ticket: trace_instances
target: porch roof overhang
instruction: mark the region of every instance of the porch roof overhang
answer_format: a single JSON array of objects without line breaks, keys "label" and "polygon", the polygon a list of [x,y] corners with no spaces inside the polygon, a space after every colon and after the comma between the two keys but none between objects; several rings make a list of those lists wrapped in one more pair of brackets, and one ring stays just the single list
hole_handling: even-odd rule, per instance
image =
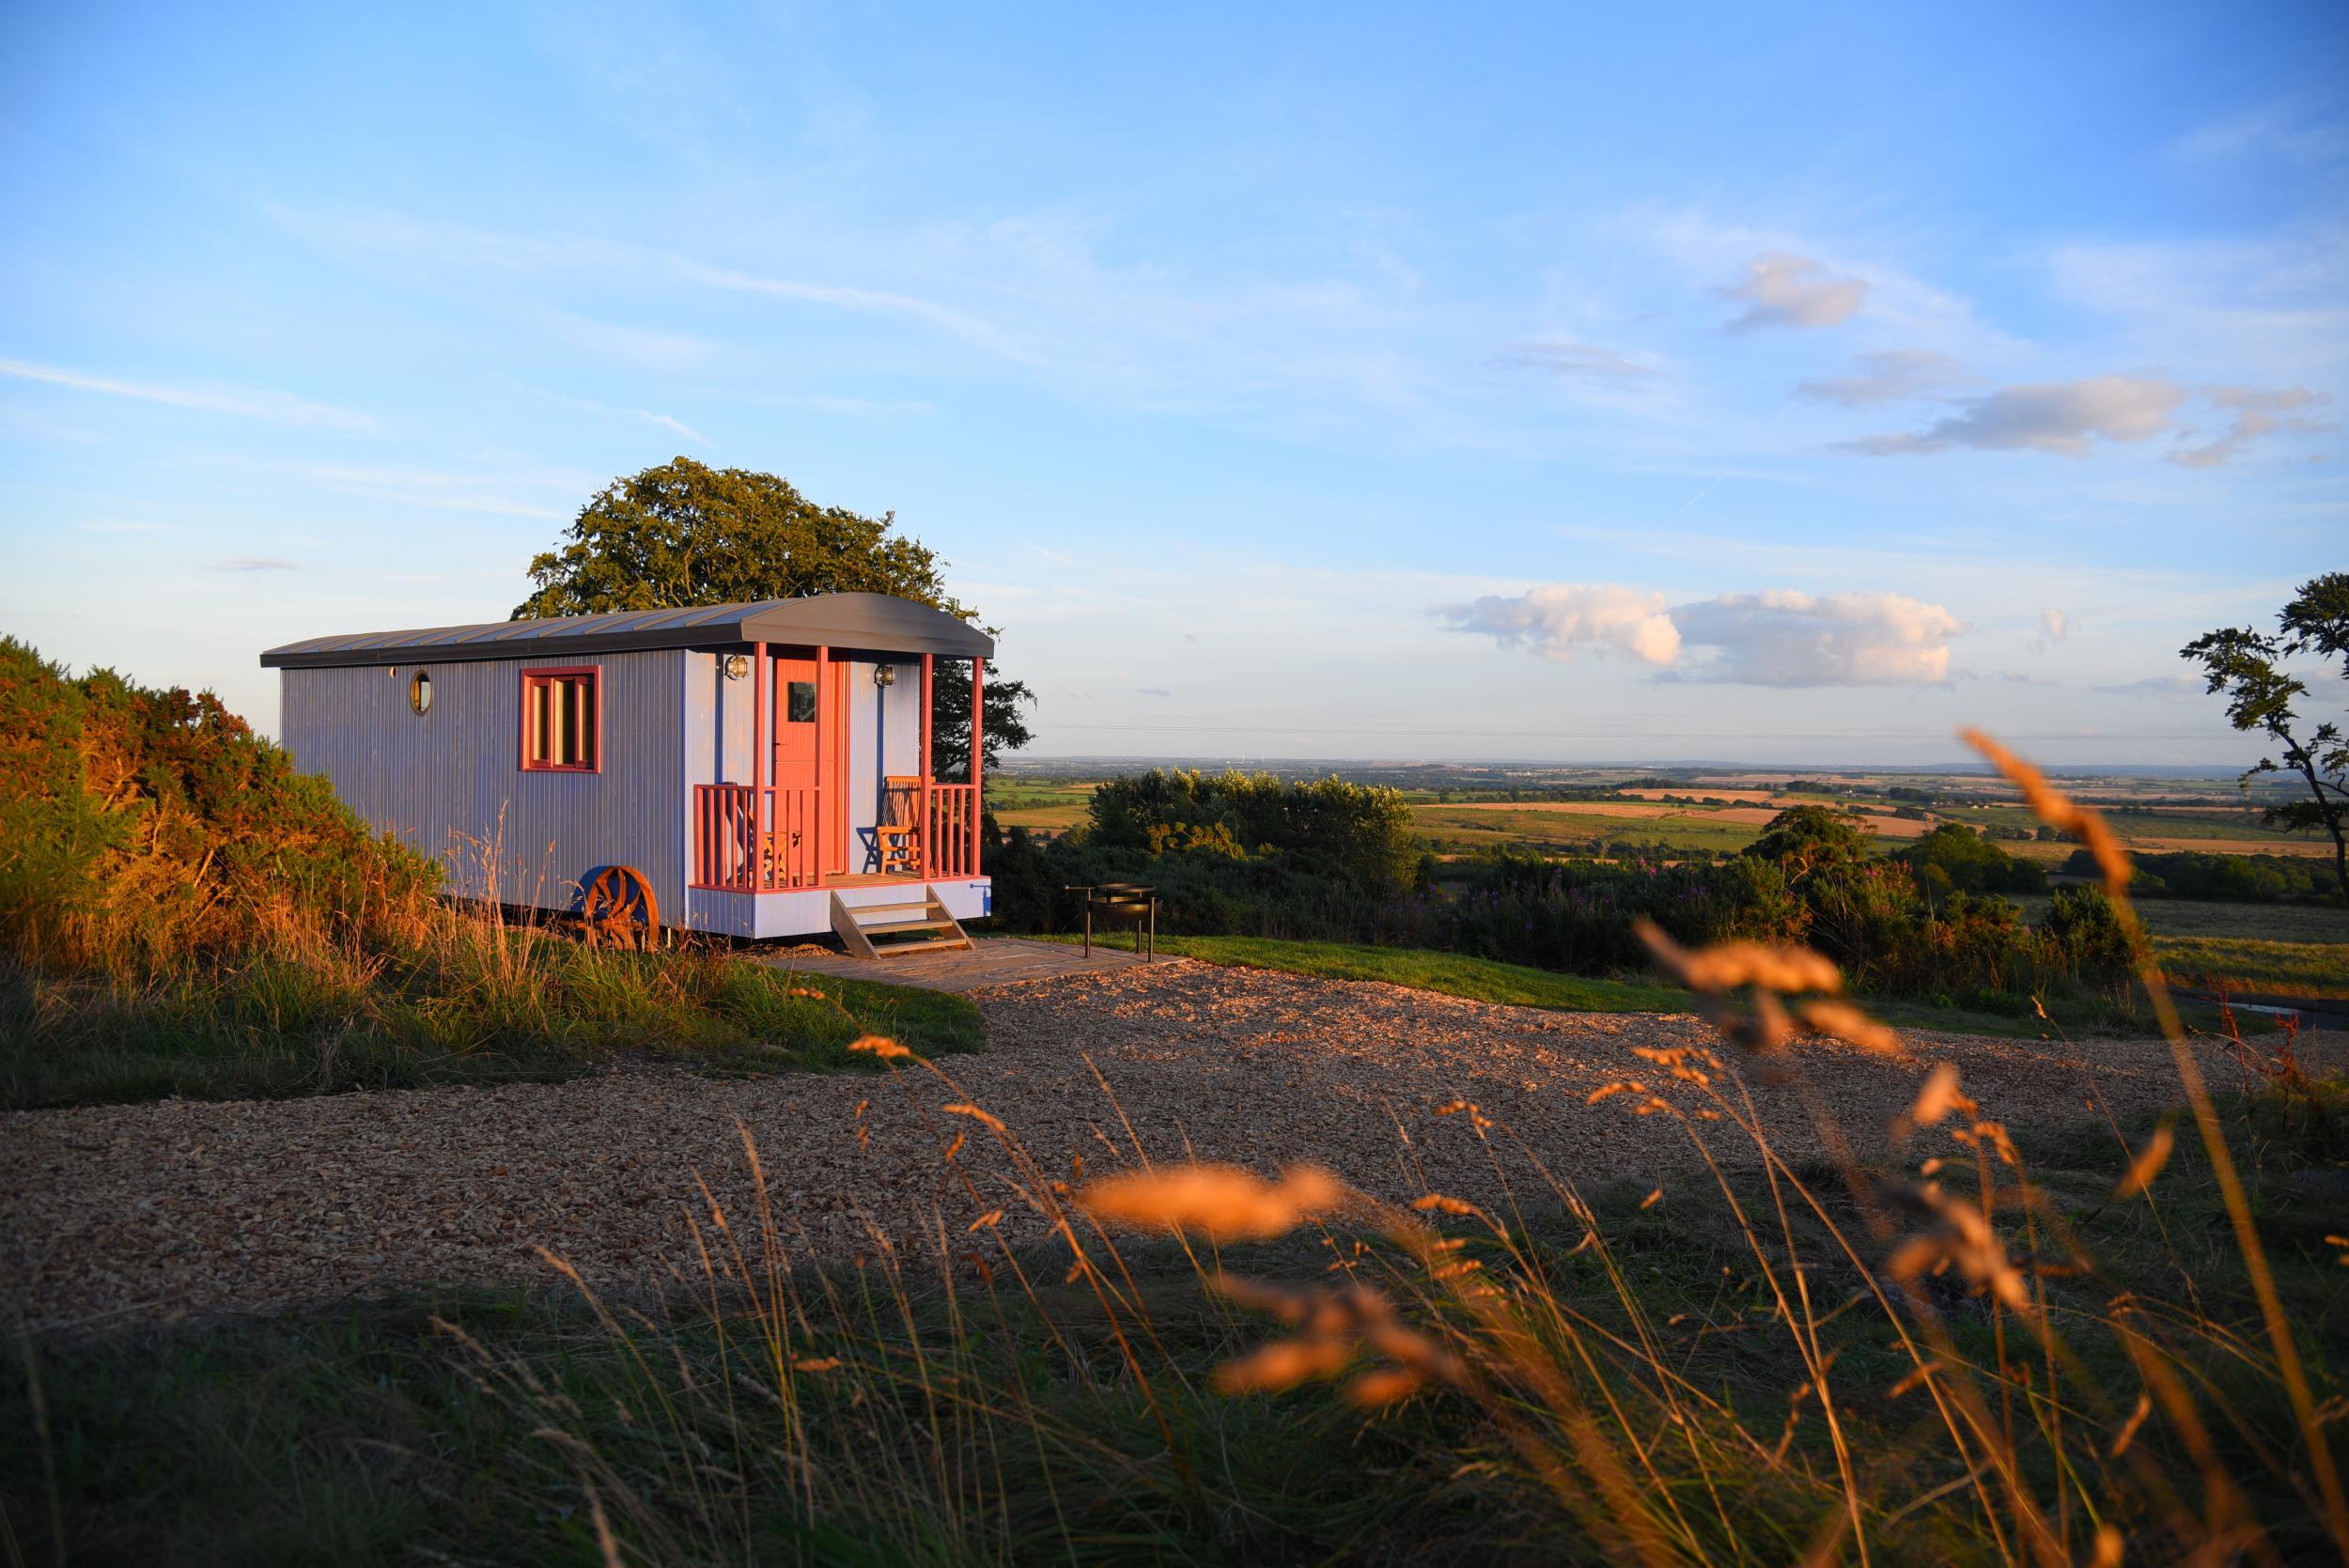
[{"label": "porch roof overhang", "polygon": [[845,593],[690,608],[620,612],[427,629],[318,637],[270,648],[259,656],[263,668],[312,668],[497,660],[763,643],[786,646],[828,646],[843,657],[864,653],[984,659],[993,654],[993,638],[956,616],[909,599],[871,593]]}]

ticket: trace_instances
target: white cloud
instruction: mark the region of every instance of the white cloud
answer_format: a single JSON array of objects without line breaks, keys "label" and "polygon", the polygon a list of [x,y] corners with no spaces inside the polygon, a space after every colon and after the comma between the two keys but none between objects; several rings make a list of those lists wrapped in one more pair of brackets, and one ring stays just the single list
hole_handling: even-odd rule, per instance
[{"label": "white cloud", "polygon": [[209,570],[243,573],[296,570],[296,563],[282,558],[241,556],[224,559],[210,564]]},{"label": "white cloud", "polygon": [[1850,360],[1854,374],[1806,381],[1797,386],[1794,395],[1804,399],[1847,407],[1867,407],[1936,396],[1967,380],[1962,364],[1951,356],[1927,350],[1905,349],[1860,353]]},{"label": "white cloud", "polygon": [[1996,450],[2030,449],[2084,458],[2096,442],[2139,442],[2171,428],[2171,414],[2188,396],[2183,388],[2157,377],[2107,376],[2064,382],[2011,386],[1962,403],[1958,411],[1918,432],[1880,435],[1840,443],[1837,449],[1870,456],[1938,453],[1959,446]]},{"label": "white cloud", "polygon": [[1949,641],[1966,629],[1946,608],[1890,593],[1811,594],[1775,590],[1750,595],[1731,595],[1673,608],[1671,617],[1687,645],[1714,650],[1715,658],[1691,672],[1700,679],[1783,687],[1937,684],[1949,678]]},{"label": "white cloud", "polygon": [[373,429],[374,422],[366,415],[280,394],[247,390],[198,390],[124,381],[54,366],[0,359],[0,375],[114,396],[268,422],[355,430]]},{"label": "white cloud", "polygon": [[1652,665],[1671,666],[1679,655],[1680,638],[1661,594],[1611,584],[1552,584],[1514,597],[1486,596],[1469,604],[1440,608],[1436,613],[1458,629],[1492,636],[1502,648],[1524,647],[1546,658],[1564,661],[1585,652],[1625,657]]},{"label": "white cloud", "polygon": [[1743,282],[1721,288],[1722,294],[1747,302],[1746,312],[1729,324],[1734,332],[1779,325],[1805,329],[1835,326],[1858,313],[1869,290],[1869,285],[1859,278],[1834,275],[1817,258],[1775,250],[1748,260]]},{"label": "white cloud", "polygon": [[2204,396],[2215,408],[2234,411],[2234,418],[2223,433],[2201,444],[2181,444],[2167,455],[2170,462],[2194,469],[2222,466],[2261,437],[2279,433],[2319,433],[2337,429],[2337,425],[2311,419],[2295,411],[2330,404],[2330,396],[2297,387],[2266,393],[2237,387],[2205,388]]},{"label": "white cloud", "polygon": [[1730,596],[1669,608],[1660,593],[1620,584],[1556,584],[1439,609],[1436,614],[1457,629],[1490,636],[1502,648],[1522,648],[1561,662],[1587,653],[1625,658],[1697,680],[1785,687],[1935,684],[1949,679],[1949,640],[1966,629],[1945,608],[1894,594],[1853,593],[1818,596],[1784,590]]}]

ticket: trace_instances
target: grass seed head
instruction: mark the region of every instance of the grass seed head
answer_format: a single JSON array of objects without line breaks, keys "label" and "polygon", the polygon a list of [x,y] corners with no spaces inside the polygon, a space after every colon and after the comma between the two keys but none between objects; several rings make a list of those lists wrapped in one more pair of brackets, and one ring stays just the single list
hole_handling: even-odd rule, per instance
[{"label": "grass seed head", "polygon": [[2174,1141],[2171,1127],[2166,1123],[2155,1128],[2143,1149],[2137,1154],[2113,1196],[2120,1198],[2130,1198],[2142,1193],[2166,1164],[2173,1150]]},{"label": "grass seed head", "polygon": [[1347,1188],[1330,1173],[1312,1166],[1292,1166],[1276,1185],[1237,1167],[1202,1164],[1104,1178],[1080,1190],[1077,1201],[1093,1215],[1146,1230],[1196,1230],[1217,1239],[1270,1239],[1284,1234],[1310,1218],[1344,1207],[1350,1199]]},{"label": "grass seed head", "polygon": [[2020,758],[1983,732],[1969,727],[1959,731],[1960,738],[1978,752],[2021,791],[2029,807],[2046,823],[2072,835],[2089,848],[2104,875],[2108,893],[2117,898],[2123,896],[2132,870],[2126,855],[2098,812],[2076,802],[2049,783],[2037,768]]},{"label": "grass seed head", "polygon": [[1838,1038],[1878,1055],[1898,1056],[1903,1050],[1896,1032],[1873,1020],[1860,1009],[1846,1002],[1816,999],[1802,1004],[1797,1011],[1804,1023],[1818,1032]]}]

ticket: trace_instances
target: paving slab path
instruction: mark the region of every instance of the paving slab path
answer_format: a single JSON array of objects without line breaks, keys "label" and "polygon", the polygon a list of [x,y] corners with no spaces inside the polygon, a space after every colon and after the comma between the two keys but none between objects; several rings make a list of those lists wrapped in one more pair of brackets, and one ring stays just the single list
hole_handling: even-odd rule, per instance
[{"label": "paving slab path", "polygon": [[[1184,961],[1012,985],[973,993],[987,1018],[988,1051],[882,1073],[709,1079],[677,1070],[614,1072],[559,1083],[353,1094],[274,1102],[173,1102],[12,1113],[0,1118],[0,1322],[39,1329],[101,1328],[176,1315],[310,1306],[396,1288],[549,1280],[542,1246],[606,1286],[651,1284],[697,1272],[687,1220],[755,1224],[745,1136],[755,1145],[784,1245],[838,1254],[896,1247],[931,1258],[990,1246],[972,1222],[999,1208],[1004,1241],[1036,1241],[1048,1234],[996,1136],[953,1103],[987,1110],[1054,1176],[1186,1154],[1272,1170],[1293,1161],[1317,1162],[1392,1200],[1435,1190],[1498,1199],[1498,1179],[1474,1118],[1442,1110],[1462,1099],[1478,1106],[1518,1190],[1538,1190],[1531,1161],[1580,1183],[1662,1177],[1691,1163],[1687,1135],[1670,1117],[1630,1115],[1631,1094],[1586,1104],[1595,1089],[1624,1079],[1661,1081],[1634,1048],[1711,1047],[1711,1032],[1691,1017],[1570,1014],[1488,1005],[1382,985],[1329,981]],[[2039,1042],[1908,1032],[1909,1061],[1889,1061],[1824,1040],[1799,1048],[1809,1093],[1864,1140],[1909,1103],[1929,1063],[1946,1060],[2030,1151],[2031,1126],[2094,1125],[2099,1102],[2123,1114],[2172,1103],[2178,1095],[2170,1051],[2158,1041]],[[1796,1159],[1819,1152],[1804,1091],[1756,1084],[1754,1096],[1773,1138]],[[2311,1065],[2337,1071],[2349,1060],[2349,1034],[2303,1035]],[[2232,1059],[2203,1047],[2204,1072],[2232,1083]],[[1724,1158],[1752,1158],[1750,1144],[1714,1126]]]}]

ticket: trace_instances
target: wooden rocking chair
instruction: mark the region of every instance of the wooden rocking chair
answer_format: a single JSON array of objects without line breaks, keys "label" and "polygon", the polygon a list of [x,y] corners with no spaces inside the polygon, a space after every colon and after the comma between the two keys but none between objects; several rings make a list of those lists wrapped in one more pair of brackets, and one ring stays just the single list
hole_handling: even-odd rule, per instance
[{"label": "wooden rocking chair", "polygon": [[883,875],[919,875],[923,867],[922,831],[919,822],[920,776],[890,776],[885,777],[883,821],[874,829],[879,872]]}]

